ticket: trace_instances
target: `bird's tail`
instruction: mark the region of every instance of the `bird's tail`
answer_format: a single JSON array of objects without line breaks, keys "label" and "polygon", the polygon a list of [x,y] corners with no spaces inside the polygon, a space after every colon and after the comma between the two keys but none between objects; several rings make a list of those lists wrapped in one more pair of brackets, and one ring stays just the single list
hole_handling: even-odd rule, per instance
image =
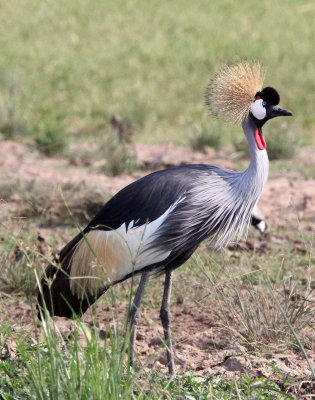
[{"label": "bird's tail", "polygon": [[95,302],[99,296],[107,290],[106,286],[92,296],[86,296],[80,298],[71,292],[70,285],[70,270],[72,257],[78,242],[82,239],[83,235],[80,232],[76,237],[69,242],[60,252],[56,258],[54,264],[50,264],[46,269],[45,273],[41,280],[38,296],[38,302],[37,306],[38,312],[38,318],[41,319],[45,315],[46,311],[52,316],[60,316],[69,318],[73,318],[75,315],[80,316]]}]

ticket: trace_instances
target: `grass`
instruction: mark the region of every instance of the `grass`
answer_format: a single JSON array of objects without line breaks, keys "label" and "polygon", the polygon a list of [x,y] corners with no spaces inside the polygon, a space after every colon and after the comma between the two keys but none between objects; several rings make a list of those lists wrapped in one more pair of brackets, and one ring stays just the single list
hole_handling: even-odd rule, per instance
[{"label": "grass", "polygon": [[[192,136],[198,136],[199,129],[195,124],[207,127],[208,131],[221,132],[224,143],[239,135],[239,129],[232,129],[209,119],[202,95],[210,77],[221,64],[243,58],[259,58],[268,68],[266,84],[275,86],[281,94],[281,105],[294,111],[294,130],[290,124],[287,129],[293,137],[312,141],[315,120],[313,110],[314,97],[313,4],[310,0],[296,2],[289,0],[280,3],[266,0],[252,7],[252,3],[247,0],[238,5],[230,0],[211,2],[203,0],[194,3],[187,1],[161,2],[154,4],[136,0],[126,2],[109,0],[105,4],[99,0],[92,3],[82,0],[65,5],[59,1],[28,0],[21,3],[15,0],[1,4],[0,44],[2,51],[0,63],[0,113],[2,130],[7,135],[32,136],[45,148],[55,134],[59,144],[66,138],[71,141],[83,132],[83,141],[86,134],[109,128],[112,115],[120,115],[134,126],[136,140],[150,142],[175,142],[179,144],[188,144]],[[277,132],[282,122],[273,121],[268,128],[268,132]]]},{"label": "grass", "polygon": [[95,185],[65,183],[58,187],[52,188],[49,182],[43,183],[38,183],[34,180],[23,182],[17,180],[14,184],[5,181],[0,186],[2,198],[5,202],[14,200],[18,206],[18,208],[15,213],[15,217],[29,219],[36,218],[36,221],[43,227],[66,225],[73,225],[74,220],[82,224],[86,224],[99,210],[109,198],[109,194]]},{"label": "grass", "polygon": [[114,176],[125,173],[131,173],[135,170],[141,168],[137,160],[136,151],[132,139],[128,140],[124,137],[120,137],[116,129],[110,129],[107,131],[97,133],[97,149],[93,146],[80,153],[80,158],[85,161],[90,159],[97,163],[97,168],[98,172],[105,173],[110,176]]},{"label": "grass", "polygon": [[[100,341],[96,332],[90,332],[89,328],[79,324],[71,339],[67,341],[63,340],[56,326],[52,324],[43,324],[44,342],[40,344],[32,344],[29,340],[20,341],[17,345],[17,351],[20,356],[20,360],[15,360],[14,368],[10,369],[12,363],[8,362],[1,368],[5,373],[2,377],[0,393],[4,398],[43,399],[54,399],[58,398],[71,399],[105,399],[132,398],[132,388],[136,383],[137,375],[132,377],[124,374],[124,364],[121,359],[124,355],[125,344],[115,333],[104,343],[104,347],[100,347]],[[80,344],[78,338],[79,333],[86,337],[87,344],[84,349]],[[19,372],[18,376],[14,375]]]},{"label": "grass", "polygon": [[[292,399],[302,391],[301,381],[281,371],[276,365],[268,363],[269,376],[261,377],[254,376],[249,373],[237,374],[234,379],[223,374],[213,376],[193,374],[178,375],[173,379],[154,369],[145,369],[145,364],[137,363],[137,367],[133,372],[128,365],[128,324],[116,306],[122,302],[128,305],[130,294],[130,284],[116,286],[112,296],[107,295],[105,301],[115,306],[111,315],[100,330],[97,308],[92,312],[90,325],[77,320],[73,324],[70,334],[58,328],[58,324],[51,320],[39,328],[35,318],[24,327],[12,322],[9,315],[0,323],[0,341],[3,347],[0,356],[0,395],[4,399],[90,399],[171,399],[175,398],[194,399]],[[172,301],[181,305],[191,295],[205,314],[212,310],[213,319],[226,339],[245,346],[245,355],[273,353],[300,352],[300,347],[272,296],[276,296],[295,334],[303,344],[306,352],[311,355],[315,345],[311,327],[315,309],[311,295],[312,279],[310,261],[313,257],[311,246],[312,234],[301,232],[306,249],[305,253],[292,251],[291,245],[283,246],[272,245],[271,254],[236,250],[229,259],[224,255],[210,253],[204,248],[177,273]],[[0,283],[0,293],[13,302],[16,295],[28,298],[27,302],[33,303],[34,283],[50,257],[35,237],[29,238],[27,225],[22,233],[7,238],[6,242],[2,242],[2,253]],[[151,307],[158,308],[157,299],[161,298],[161,289],[156,281],[152,280],[146,296]],[[267,279],[271,283],[272,297],[266,285]],[[309,381],[309,372],[305,371],[305,381]],[[182,287],[187,287],[184,300]],[[147,360],[154,359],[159,356],[154,354]],[[309,393],[310,387],[306,386],[305,393]],[[172,324],[176,328],[177,317]],[[152,330],[155,323],[149,322]],[[292,280],[292,271],[296,276]]]},{"label": "grass", "polygon": [[[111,337],[107,342],[104,347],[100,348],[98,338],[93,333],[84,349],[78,343],[76,330],[71,341],[65,344],[63,349],[52,333],[46,331],[45,342],[41,347],[23,342],[18,344],[17,349],[19,360],[4,361],[0,367],[3,373],[0,377],[1,388],[0,393],[3,399],[79,399],[116,399],[120,398],[129,399],[172,399],[176,398],[195,399],[261,399],[292,399],[293,397],[282,392],[276,384],[264,378],[252,379],[248,377],[243,377],[233,380],[214,379],[212,381],[194,376],[180,376],[175,379],[169,378],[153,373],[147,377],[148,383],[144,388],[138,374],[126,374],[122,368],[120,344],[116,337]],[[114,352],[116,356],[108,356]]]},{"label": "grass", "polygon": [[[233,279],[220,279],[220,282],[216,282],[208,276],[211,290],[216,294],[216,302],[221,305],[217,308],[218,318],[226,329],[231,331],[232,335],[253,350],[261,350],[270,346],[277,346],[285,351],[291,347],[296,348],[297,344],[292,338],[292,332],[283,315],[283,311],[292,325],[297,332],[302,332],[307,326],[311,326],[314,315],[314,302],[311,295],[311,291],[298,289],[289,285],[293,283],[282,278],[274,283],[272,289],[274,297],[270,297],[270,293],[268,289],[268,279],[260,269],[240,276],[233,275]],[[277,297],[280,297],[281,309],[277,303]],[[311,335],[308,340],[311,344]]]},{"label": "grass", "polygon": [[[278,384],[265,378],[251,378],[247,376],[243,376],[232,379],[212,378],[192,375],[180,376],[173,378],[154,372],[148,373],[143,371],[133,372],[124,361],[128,344],[126,337],[115,331],[111,331],[104,343],[100,343],[97,327],[94,325],[92,330],[82,323],[78,321],[75,328],[70,337],[65,340],[54,323],[51,321],[42,325],[44,338],[40,343],[26,337],[17,339],[9,323],[1,326],[0,335],[1,340],[5,345],[10,337],[11,357],[2,355],[2,360],[0,364],[0,395],[3,400],[20,399],[107,399],[172,399],[176,398],[193,399],[263,399],[292,399],[295,398],[281,390]],[[293,385],[283,377],[283,387]],[[85,342],[82,346],[82,336]],[[18,341],[13,342],[13,338]]]},{"label": "grass", "polygon": [[40,272],[43,260],[39,247],[35,240],[32,244],[29,242],[26,246],[22,241],[18,245],[14,237],[6,237],[7,243],[7,253],[3,253],[1,256],[1,264],[6,266],[1,268],[1,272],[0,291],[3,293],[23,295],[28,298],[35,295],[37,288],[34,270]]},{"label": "grass", "polygon": [[302,143],[298,138],[287,132],[287,127],[284,127],[277,132],[273,134],[268,137],[268,156],[270,160],[285,159],[291,159],[295,157],[298,153],[301,147]]},{"label": "grass", "polygon": [[[215,375],[193,373],[176,376],[175,380],[154,369],[143,369],[146,364],[138,362],[135,371],[131,372],[128,365],[128,335],[118,306],[121,302],[127,307],[130,296],[130,284],[126,283],[114,287],[114,297],[105,296],[103,301],[116,307],[111,322],[100,329],[96,311],[89,329],[78,320],[70,336],[54,332],[56,328],[44,325],[39,331],[35,317],[25,328],[14,318],[1,318],[0,333],[2,348],[0,355],[0,396],[5,399],[56,398],[74,398],[78,392],[82,398],[133,398],[172,399],[179,395],[185,398],[252,399],[284,399],[311,392],[311,385],[285,373],[280,365],[265,361],[267,373],[261,378],[250,373],[237,373],[235,379],[225,375],[223,367]],[[176,273],[172,302],[181,312],[173,321],[175,340],[177,323],[188,316],[193,305],[210,319],[218,336],[217,344],[220,345],[219,337],[240,347],[243,356],[250,360],[254,356],[252,363],[263,365],[266,354],[301,354],[302,347],[308,356],[315,351],[313,324],[315,308],[312,292],[314,285],[312,274],[314,232],[303,229],[303,224],[294,233],[290,224],[271,232],[271,238],[278,237],[277,243],[269,240],[255,248],[243,246],[227,255],[210,253],[203,246],[198,254]],[[90,186],[84,188],[66,184],[56,194],[34,183],[15,182],[14,191],[11,185],[5,182],[1,186],[1,194],[6,201],[14,203],[19,216],[23,208],[24,220],[12,219],[7,227],[1,226],[0,286],[1,304],[14,303],[18,297],[22,302],[34,304],[36,277],[47,264],[52,254],[75,235],[73,218],[84,224],[104,201],[104,192],[97,197]],[[157,280],[152,280],[146,295],[146,309],[158,310],[162,292]],[[149,311],[146,320],[152,330],[157,329]],[[310,370],[305,366],[303,379],[309,383]],[[252,231],[251,240],[259,244],[262,239]],[[159,359],[159,354],[152,353],[147,361]],[[215,344],[207,350],[213,357],[215,353]],[[269,281],[272,289],[271,295],[267,285]],[[44,238],[37,230],[45,231]],[[228,346],[225,354],[231,356]],[[73,214],[68,215],[67,205]]]},{"label": "grass", "polygon": [[[273,126],[269,126],[264,127],[264,134],[267,144],[267,149],[269,160],[273,161],[276,160],[289,160],[297,157],[302,147],[306,144],[305,137],[294,134],[295,129],[295,122],[292,127],[289,121],[282,121],[275,130]],[[238,137],[233,140],[234,147],[239,155],[248,159],[249,155],[248,143],[244,137]]]},{"label": "grass", "polygon": [[[265,247],[252,250],[234,251],[232,255],[218,255],[205,252],[198,252],[189,263],[189,271],[194,271],[197,265],[197,270],[203,277],[200,289],[194,290],[202,301],[197,301],[200,307],[207,313],[208,303],[215,304],[214,313],[219,324],[234,341],[241,343],[250,351],[267,352],[277,349],[285,352],[289,349],[296,351],[300,346],[292,334],[292,330],[287,319],[298,335],[302,335],[306,347],[310,350],[315,346],[313,327],[315,312],[315,305],[313,295],[314,281],[312,277],[314,255],[312,245],[314,238],[314,233],[308,234],[304,232],[296,239],[292,239],[292,243],[288,242],[280,245],[270,243]],[[306,251],[302,254],[295,247],[293,240],[297,240]],[[281,234],[287,238],[286,231]]]},{"label": "grass", "polygon": [[217,129],[212,129],[210,130],[204,126],[205,127],[200,127],[199,133],[191,137],[191,144],[194,149],[198,150],[202,150],[204,147],[209,146],[215,149],[219,149],[224,141],[224,139],[222,133]]},{"label": "grass", "polygon": [[[239,128],[228,127],[210,118],[204,105],[204,90],[210,77],[221,64],[243,58],[260,59],[267,68],[266,85],[276,86],[281,95],[281,105],[293,111],[294,119],[271,121],[264,130],[270,158],[282,160],[270,167],[287,171],[289,159],[305,144],[314,143],[314,78],[313,23],[314,5],[310,0],[277,2],[266,0],[253,5],[249,0],[238,3],[227,0],[218,2],[178,0],[171,2],[163,0],[155,4],[141,0],[76,1],[72,2],[28,0],[21,2],[14,0],[1,3],[0,24],[0,133],[5,139],[24,140],[48,156],[60,154],[86,166],[92,160],[100,173],[115,175],[138,167],[132,142],[192,144],[196,149],[209,145],[215,148],[239,140]],[[259,377],[246,372],[230,377],[221,366],[214,375],[190,373],[172,378],[154,369],[145,368],[139,361],[134,372],[128,364],[128,332],[126,321],[116,311],[102,332],[95,315],[90,326],[76,320],[70,334],[65,336],[54,323],[38,325],[35,315],[24,326],[19,317],[4,313],[19,300],[24,304],[34,304],[36,281],[51,255],[73,236],[76,223],[85,224],[105,202],[109,195],[92,186],[62,185],[61,191],[52,191],[50,185],[40,187],[36,182],[1,182],[1,198],[14,206],[10,216],[1,214],[0,269],[0,301],[5,307],[0,314],[0,399],[208,399],[287,399],[309,395],[312,391],[309,367],[302,372],[304,382],[283,372],[279,366],[266,361],[267,376]],[[180,317],[174,318],[175,338],[178,321],[188,317],[193,305],[210,319],[211,329],[242,349],[245,358],[258,357],[279,352],[314,354],[314,282],[312,275],[314,231],[296,231],[294,224],[271,233],[283,238],[281,244],[268,241],[267,248],[239,249],[227,255],[211,254],[204,248],[176,273],[172,302],[180,311]],[[106,304],[128,304],[131,286],[126,283],[115,287],[113,298],[105,297]],[[159,281],[150,282],[145,305],[147,309],[158,309],[161,292]],[[300,169],[306,178],[313,176],[314,166],[301,160],[293,169]],[[152,329],[156,328],[148,312],[147,321]],[[216,349],[209,346],[205,351],[214,356]]]},{"label": "grass", "polygon": [[43,131],[35,136],[35,143],[38,150],[42,153],[47,156],[61,155],[67,147],[67,140],[65,135],[63,131],[58,128],[54,130],[52,127],[49,127]]}]

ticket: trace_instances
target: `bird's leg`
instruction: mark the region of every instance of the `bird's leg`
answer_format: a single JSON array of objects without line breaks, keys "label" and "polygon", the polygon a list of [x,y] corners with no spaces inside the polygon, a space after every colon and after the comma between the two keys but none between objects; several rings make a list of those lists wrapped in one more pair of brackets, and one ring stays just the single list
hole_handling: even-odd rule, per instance
[{"label": "bird's leg", "polygon": [[170,305],[171,290],[172,282],[172,270],[166,270],[166,274],[164,286],[164,290],[161,308],[160,311],[160,316],[164,331],[165,340],[167,347],[167,356],[169,373],[173,376],[175,369],[174,362],[174,358],[171,337],[171,331],[170,324],[171,320]]},{"label": "bird's leg", "polygon": [[142,299],[149,275],[149,272],[143,272],[141,278],[133,303],[130,309],[129,317],[130,319],[130,365],[133,365],[134,359],[134,351],[136,335],[137,326],[139,322],[140,318],[140,311],[139,311]]}]

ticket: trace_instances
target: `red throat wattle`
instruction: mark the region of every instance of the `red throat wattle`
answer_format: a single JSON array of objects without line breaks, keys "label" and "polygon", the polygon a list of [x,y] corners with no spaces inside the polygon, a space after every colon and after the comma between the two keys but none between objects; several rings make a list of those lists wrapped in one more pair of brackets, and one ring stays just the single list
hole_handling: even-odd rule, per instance
[{"label": "red throat wattle", "polygon": [[257,128],[256,130],[255,137],[256,143],[259,149],[262,150],[266,149],[266,143],[263,135],[261,129]]}]

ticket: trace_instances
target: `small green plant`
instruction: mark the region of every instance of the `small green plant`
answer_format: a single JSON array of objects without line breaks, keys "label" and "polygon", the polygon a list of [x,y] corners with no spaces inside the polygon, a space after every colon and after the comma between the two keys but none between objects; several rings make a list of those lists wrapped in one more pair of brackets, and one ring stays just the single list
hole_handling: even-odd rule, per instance
[{"label": "small green plant", "polygon": [[[177,399],[202,400],[218,399],[219,400],[271,400],[294,399],[292,396],[282,391],[278,384],[266,378],[252,378],[246,375],[234,378],[234,380],[223,377],[215,378],[199,376],[190,374],[185,376],[178,376],[173,380],[166,382],[164,375],[154,374],[150,377],[163,388],[165,398]],[[286,385],[286,380],[284,379],[283,387]]]},{"label": "small green plant", "polygon": [[219,131],[221,130],[212,131],[205,128],[203,128],[191,141],[191,145],[194,149],[199,150],[201,150],[208,146],[213,148],[218,150],[221,146],[223,141],[223,137],[222,132]]},{"label": "small green plant", "polygon": [[233,142],[234,147],[239,156],[243,158],[244,157],[249,157],[250,155],[249,151],[248,144],[245,137],[241,136],[243,137],[239,137],[235,140]]},{"label": "small green plant", "polygon": [[287,125],[285,124],[280,126],[280,127],[277,131],[273,131],[268,137],[268,155],[270,160],[285,159],[291,159],[297,155],[301,147],[301,141],[290,132],[287,131]]},{"label": "small green plant", "polygon": [[111,175],[115,176],[124,173],[129,173],[135,170],[138,166],[136,160],[136,155],[134,146],[130,143],[128,143],[124,140],[120,140],[116,132],[116,131],[111,130],[107,132],[103,142],[100,146],[100,152],[104,155],[105,163],[102,169]]},{"label": "small green plant", "polygon": [[5,139],[12,139],[18,134],[22,133],[25,129],[24,123],[22,125],[22,120],[21,113],[19,107],[19,98],[17,85],[14,79],[11,76],[10,82],[7,82],[4,91],[4,95],[2,111],[2,117],[0,123],[0,133],[2,133]]},{"label": "small green plant", "polygon": [[39,134],[35,138],[35,143],[38,150],[45,155],[50,157],[56,155],[61,155],[67,147],[67,139],[65,133],[61,130],[52,128],[48,128]]},{"label": "small green plant", "polygon": [[68,156],[76,163],[87,165],[93,165],[94,171],[104,172],[108,175],[114,176],[126,173],[130,173],[140,168],[137,158],[136,151],[133,140],[134,130],[129,121],[114,115],[110,118],[111,127],[104,127],[104,123],[100,123],[96,128],[91,131],[88,144],[86,143],[82,146],[76,144],[75,149],[70,149]]}]

